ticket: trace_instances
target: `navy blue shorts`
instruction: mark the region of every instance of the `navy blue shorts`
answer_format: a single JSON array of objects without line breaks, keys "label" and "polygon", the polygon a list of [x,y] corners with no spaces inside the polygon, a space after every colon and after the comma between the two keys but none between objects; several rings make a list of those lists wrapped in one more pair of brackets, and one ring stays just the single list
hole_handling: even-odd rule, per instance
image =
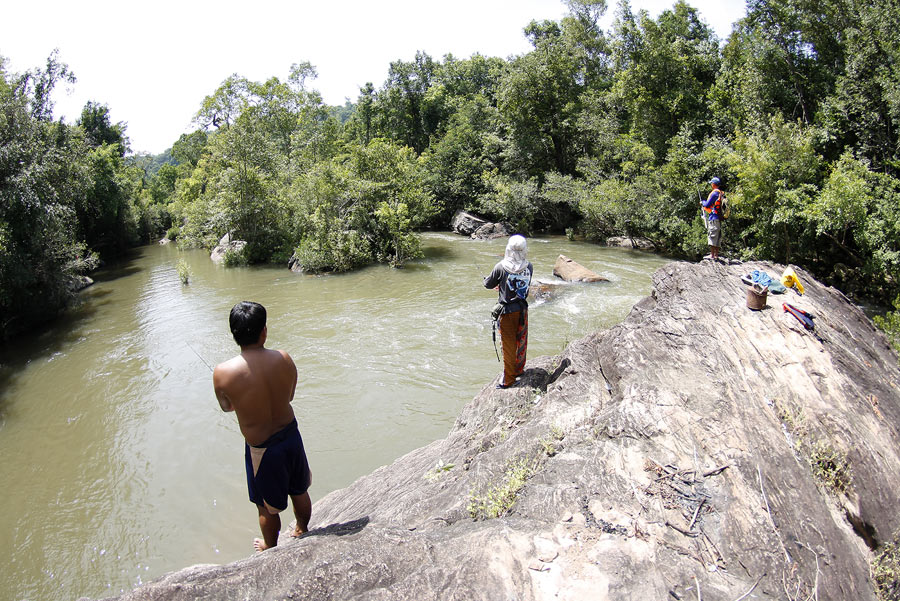
[{"label": "navy blue shorts", "polygon": [[289,495],[298,495],[306,492],[310,484],[310,471],[301,436],[295,419],[289,425],[273,435],[258,447],[245,444],[245,460],[249,497],[250,501],[261,506],[265,504],[280,511],[287,508]]}]

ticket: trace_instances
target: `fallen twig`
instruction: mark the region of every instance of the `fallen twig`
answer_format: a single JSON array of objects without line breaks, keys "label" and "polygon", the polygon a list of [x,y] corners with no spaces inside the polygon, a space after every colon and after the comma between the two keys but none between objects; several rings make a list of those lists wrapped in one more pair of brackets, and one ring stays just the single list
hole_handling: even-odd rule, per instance
[{"label": "fallen twig", "polygon": [[677,526],[673,524],[667,520],[664,524],[679,532],[686,536],[695,537],[699,535],[699,533],[692,531],[686,530]]},{"label": "fallen twig", "polygon": [[820,570],[818,553],[811,548],[807,543],[800,543],[805,547],[814,554],[816,561],[816,570],[813,595],[812,593],[807,599],[811,599],[814,597],[816,601],[818,601],[818,586]]},{"label": "fallen twig", "polygon": [[726,567],[725,560],[721,553],[707,533],[703,529],[703,528],[698,526],[701,533],[709,546],[714,550],[717,557],[716,562],[717,565],[721,564],[722,569]]},{"label": "fallen twig", "polygon": [[701,500],[696,509],[693,515],[693,517],[688,527],[688,530],[692,530],[698,516],[700,510],[705,503],[705,499],[701,499]]},{"label": "fallen twig", "polygon": [[662,463],[652,458],[647,458],[654,463],[660,468],[668,472],[674,473],[679,471],[678,468],[662,464]]},{"label": "fallen twig", "polygon": [[689,550],[679,546],[678,546],[663,539],[659,541],[661,545],[676,552],[680,554],[688,557],[692,559],[705,566],[705,561],[695,553],[694,553]]},{"label": "fallen twig", "polygon": [[695,574],[694,576],[695,584],[697,588],[697,595],[698,601],[702,601],[702,596],[700,587],[699,582]]},{"label": "fallen twig", "polygon": [[758,585],[762,578],[766,574],[762,574],[764,575],[760,576],[750,589],[742,595],[734,601],[741,601],[749,596],[755,589]]},{"label": "fallen twig", "polygon": [[777,529],[767,498],[763,485],[761,470],[757,463],[758,478],[762,495],[765,505],[773,530],[781,545],[786,559],[786,563],[790,564],[792,560],[785,546]]},{"label": "fallen twig", "polygon": [[[677,470],[673,472],[658,477],[654,480],[657,482],[677,476],[683,476],[695,473],[695,470],[689,469],[684,470]],[[696,481],[693,477],[690,481],[683,477],[679,478],[686,484],[694,484]]]},{"label": "fallen twig", "polygon": [[731,464],[726,464],[708,471],[701,474],[704,477],[709,477],[715,475],[717,475],[723,471],[731,466]]}]

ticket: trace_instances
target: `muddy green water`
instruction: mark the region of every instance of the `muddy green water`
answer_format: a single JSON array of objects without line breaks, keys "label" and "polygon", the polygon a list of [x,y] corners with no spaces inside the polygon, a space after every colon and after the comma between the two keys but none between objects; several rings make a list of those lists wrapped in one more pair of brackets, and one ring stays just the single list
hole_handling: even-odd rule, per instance
[{"label": "muddy green water", "polygon": [[[243,469],[243,443],[233,415],[221,413],[213,394],[209,367],[237,353],[227,327],[227,313],[237,300],[256,300],[268,307],[270,347],[287,349],[298,365],[299,379],[294,405],[314,473],[313,501],[409,451],[446,435],[461,407],[501,372],[492,345],[489,313],[497,294],[482,288],[481,279],[502,256],[505,240],[479,242],[448,234],[424,234],[426,258],[399,271],[379,265],[341,276],[303,276],[278,268],[219,268],[203,253],[156,246],[138,249],[129,261],[100,273],[96,284],[82,293],[84,303],[61,321],[0,352],[0,599],[55,600],[109,596],[196,563],[223,563],[249,556],[257,532],[256,509],[247,499]],[[558,354],[567,342],[622,320],[636,301],[650,291],[650,274],[665,260],[649,254],[571,242],[562,237],[529,240],[536,279],[551,281],[553,261],[561,252],[610,279],[611,283],[565,285],[556,299],[531,305],[529,357]],[[179,258],[187,259],[194,274],[190,285],[182,287],[175,269]]]}]

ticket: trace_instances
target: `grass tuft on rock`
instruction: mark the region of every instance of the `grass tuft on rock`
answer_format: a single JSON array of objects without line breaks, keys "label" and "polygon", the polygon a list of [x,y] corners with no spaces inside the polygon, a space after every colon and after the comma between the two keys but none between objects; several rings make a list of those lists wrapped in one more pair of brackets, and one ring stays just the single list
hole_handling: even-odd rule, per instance
[{"label": "grass tuft on rock", "polygon": [[526,482],[535,472],[535,465],[524,457],[511,462],[508,466],[501,481],[491,486],[482,494],[471,493],[467,509],[473,519],[488,519],[500,517],[509,513],[518,498],[518,494],[524,486]]},{"label": "grass tuft on rock", "polygon": [[833,446],[829,441],[815,437],[802,410],[780,400],[775,400],[775,410],[786,431],[791,435],[795,451],[803,458],[810,467],[812,475],[818,484],[836,495],[846,493],[850,488],[852,481],[851,467],[847,453]]},{"label": "grass tuft on rock", "polygon": [[871,565],[871,573],[877,596],[880,601],[900,601],[900,530],[894,534],[893,541],[885,544],[879,553],[873,559]]},{"label": "grass tuft on rock", "polygon": [[436,465],[427,472],[423,477],[432,482],[436,482],[447,472],[451,470],[456,466],[452,463],[446,463],[442,460],[439,460]]}]

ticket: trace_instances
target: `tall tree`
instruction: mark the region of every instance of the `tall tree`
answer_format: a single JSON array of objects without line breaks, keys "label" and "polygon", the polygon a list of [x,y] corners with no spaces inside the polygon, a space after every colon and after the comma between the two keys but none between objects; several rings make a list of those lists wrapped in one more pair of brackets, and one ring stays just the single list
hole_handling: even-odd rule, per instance
[{"label": "tall tree", "polygon": [[669,10],[663,11],[655,21],[643,10],[634,18],[626,1],[620,4],[616,58],[619,69],[616,75],[615,94],[627,108],[631,131],[641,140],[650,146],[659,160],[665,156],[669,141],[686,125],[691,125],[698,135],[704,135],[704,125],[709,122],[711,113],[707,100],[708,91],[716,80],[716,74],[719,68],[718,41],[714,33],[701,19],[696,10],[680,0]]},{"label": "tall tree", "polygon": [[414,149],[418,154],[428,146],[429,136],[435,132],[435,123],[426,121],[425,101],[427,92],[431,86],[437,69],[437,64],[430,56],[422,52],[417,52],[414,60],[409,62],[398,60],[390,64],[387,81],[377,96],[378,113],[380,117],[378,130],[379,134],[398,141]]},{"label": "tall tree", "polygon": [[562,174],[574,174],[579,148],[577,122],[584,82],[581,66],[575,59],[570,40],[566,38],[560,25],[551,21],[537,22],[533,20],[524,32],[535,49],[515,59],[503,78],[498,95],[500,112],[510,129],[510,165],[526,177],[541,176],[548,171],[556,171]]}]

